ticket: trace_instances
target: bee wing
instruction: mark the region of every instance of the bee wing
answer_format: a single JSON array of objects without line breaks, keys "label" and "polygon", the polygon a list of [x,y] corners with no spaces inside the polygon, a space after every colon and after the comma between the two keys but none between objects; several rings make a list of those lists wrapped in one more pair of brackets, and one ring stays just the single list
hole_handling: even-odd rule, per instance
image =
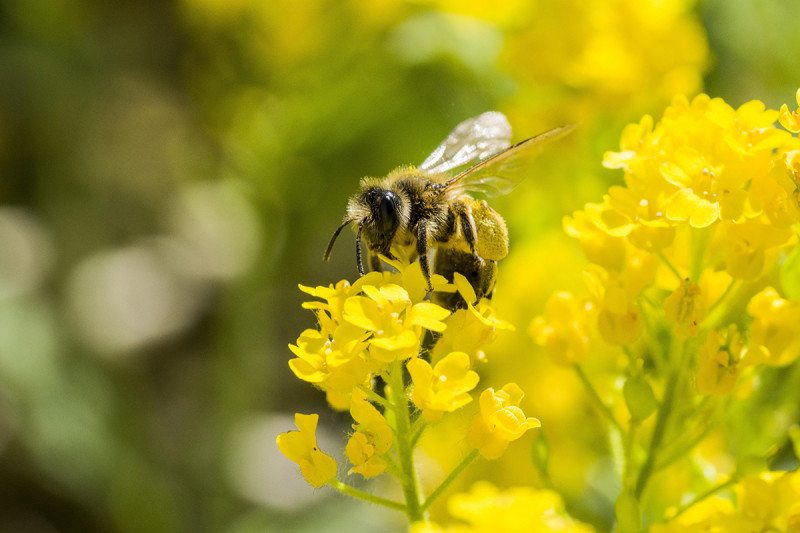
[{"label": "bee wing", "polygon": [[446,182],[445,186],[450,194],[455,195],[466,192],[473,193],[478,193],[488,197],[499,196],[507,194],[526,177],[526,172],[520,172],[519,168],[524,161],[538,153],[538,149],[548,143],[564,136],[574,129],[574,125],[568,125],[549,130],[543,133],[520,142],[482,161],[460,173]]},{"label": "bee wing", "polygon": [[510,146],[511,127],[506,117],[501,112],[487,112],[464,121],[457,125],[447,137],[418,168],[431,173],[438,173],[445,172],[469,163],[483,161],[501,152]]}]

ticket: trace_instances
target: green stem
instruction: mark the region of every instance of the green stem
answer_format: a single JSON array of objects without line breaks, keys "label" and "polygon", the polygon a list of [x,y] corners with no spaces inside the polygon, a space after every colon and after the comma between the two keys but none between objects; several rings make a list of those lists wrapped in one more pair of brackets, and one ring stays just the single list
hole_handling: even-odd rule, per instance
[{"label": "green stem", "polygon": [[[693,449],[701,442],[717,427],[717,423],[705,423],[690,430],[683,433],[689,437],[684,438],[682,442],[678,442],[669,449],[665,450],[665,454],[657,461],[655,468],[659,470],[665,468],[675,462],[684,457],[687,453]],[[696,419],[703,420],[717,420],[718,416],[704,416],[705,405],[710,401],[710,397],[706,397],[694,411],[700,414]]]},{"label": "green stem", "polygon": [[720,297],[708,308],[705,319],[703,321],[700,325],[700,330],[709,330],[715,327],[725,315],[725,306],[722,306],[722,310],[719,309],[721,304],[730,298],[731,294],[735,294],[734,288],[738,289],[741,285],[741,280],[733,279],[728,285]]},{"label": "green stem", "polygon": [[623,443],[624,455],[623,489],[627,490],[632,490],[634,481],[633,470],[633,451],[636,440],[635,439],[639,424],[640,423],[631,421],[628,432]]},{"label": "green stem", "polygon": [[388,409],[394,409],[394,405],[393,405],[382,396],[378,394],[368,387],[364,385],[357,387],[364,392],[369,400],[379,404]]},{"label": "green stem", "polygon": [[718,307],[720,303],[724,301],[726,297],[730,294],[734,287],[740,280],[733,278],[718,299],[709,307],[707,311],[707,315],[711,315],[712,312]]},{"label": "green stem", "polygon": [[417,443],[423,432],[427,426],[427,423],[423,417],[419,416],[411,425],[411,437],[410,442],[412,448],[416,447]]},{"label": "green stem", "polygon": [[678,270],[670,260],[665,256],[663,252],[660,251],[656,253],[657,257],[661,260],[676,277],[679,281],[683,281],[685,278]]},{"label": "green stem", "polygon": [[704,259],[706,249],[711,233],[711,227],[697,229],[692,232],[692,249],[693,253],[692,257],[691,278],[694,282],[699,282],[700,276],[703,270],[705,264]]},{"label": "green stem", "polygon": [[427,510],[434,502],[449,486],[467,466],[473,462],[478,456],[478,450],[472,450],[450,473],[442,482],[428,497],[422,505],[422,511]]},{"label": "green stem", "polygon": [[329,484],[338,491],[342,493],[367,502],[402,511],[406,511],[406,506],[402,503],[377,496],[355,488],[336,479],[333,479]]},{"label": "green stem", "polygon": [[726,481],[710,488],[704,492],[696,496],[690,501],[680,507],[675,513],[670,516],[670,520],[673,520],[688,510],[695,505],[701,502],[711,496],[729,487],[737,482],[736,475]]},{"label": "green stem", "polygon": [[390,389],[391,401],[395,407],[395,441],[402,486],[406,502],[406,513],[411,523],[425,519],[425,514],[421,504],[418,481],[413,461],[413,447],[411,443],[411,424],[407,398],[403,381],[403,366],[401,361],[397,360],[392,363],[388,373],[387,383]]},{"label": "green stem", "polygon": [[573,368],[596,407],[607,419],[612,426],[623,435],[624,431],[619,421],[614,416],[610,409],[602,399],[597,391],[581,367],[576,364]]},{"label": "green stem", "polygon": [[681,369],[677,368],[672,373],[667,383],[663,399],[659,408],[657,418],[651,439],[646,458],[638,477],[635,488],[635,498],[639,500],[654,470],[657,453],[665,434],[668,420],[672,410],[674,398],[678,380],[678,376]]}]

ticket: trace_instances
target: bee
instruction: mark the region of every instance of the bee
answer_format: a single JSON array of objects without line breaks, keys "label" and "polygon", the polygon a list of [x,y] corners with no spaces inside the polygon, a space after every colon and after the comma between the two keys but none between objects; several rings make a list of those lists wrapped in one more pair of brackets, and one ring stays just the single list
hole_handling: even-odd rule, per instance
[{"label": "bee", "polygon": [[[573,126],[560,127],[511,145],[511,127],[506,117],[500,112],[487,112],[461,122],[419,166],[401,166],[382,178],[363,177],[358,191],[348,201],[343,221],[333,234],[323,256],[324,260],[329,260],[333,246],[343,228],[351,224],[356,233],[356,262],[360,275],[365,273],[362,251],[362,240],[366,245],[371,270],[383,270],[379,255],[394,259],[399,258],[410,262],[418,259],[427,284],[428,292],[432,291],[431,272],[441,275],[452,282],[454,273],[458,272],[469,280],[478,298],[491,297],[496,279],[497,265],[508,253],[508,232],[504,219],[483,200],[472,198],[472,192],[488,197],[508,194],[525,176],[514,170],[513,163],[519,160],[517,156],[565,135]],[[450,308],[462,307],[466,303],[456,294],[436,293],[433,300]]]}]

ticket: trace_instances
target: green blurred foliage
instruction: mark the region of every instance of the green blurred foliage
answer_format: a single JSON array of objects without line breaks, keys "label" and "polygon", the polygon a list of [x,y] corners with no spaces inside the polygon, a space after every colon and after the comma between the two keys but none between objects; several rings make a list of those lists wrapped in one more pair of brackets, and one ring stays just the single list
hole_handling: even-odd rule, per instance
[{"label": "green blurred foliage", "polygon": [[[690,78],[670,84],[644,70],[635,94],[584,75],[568,84],[557,67],[586,42],[594,27],[557,27],[559,19],[542,4],[528,9],[515,2],[490,8],[454,7],[447,2],[351,1],[272,2],[207,0],[141,1],[0,0],[0,504],[0,531],[337,531],[379,531],[399,518],[337,501],[324,492],[312,493],[276,452],[274,435],[289,428],[292,411],[326,413],[322,398],[290,375],[286,345],[310,322],[296,284],[324,284],[355,275],[352,242],[342,238],[329,265],[320,257],[360,176],[384,174],[400,163],[419,162],[458,121],[495,107],[507,112],[521,137],[569,121],[586,125],[574,138],[537,163],[541,177],[497,205],[509,220],[514,250],[499,281],[519,280],[520,290],[501,301],[501,313],[523,329],[552,289],[573,284],[580,265],[576,249],[555,245],[562,216],[596,198],[616,176],[599,168],[601,153],[615,148],[621,127],[646,112],[658,113],[669,97],[652,88],[682,86],[701,91]],[[706,90],[736,105],[750,98],[789,104],[800,81],[797,3],[778,0],[760,2],[708,0],[699,7],[713,57]],[[608,467],[576,452],[577,463],[559,479],[577,516],[601,526],[609,520],[592,489]],[[523,330],[496,348],[500,366],[531,345]],[[572,398],[535,399],[535,414],[549,406],[589,413]],[[495,479],[531,484],[534,468],[498,469]],[[346,416],[322,415],[332,443],[345,430]],[[597,426],[576,423],[575,441],[590,442],[600,433]],[[543,361],[532,369],[549,373],[552,394],[564,377]],[[557,273],[544,258],[554,251],[570,266]],[[574,449],[552,450],[550,462],[569,458]],[[581,467],[591,468],[590,480],[576,478]],[[688,60],[702,70],[703,52]],[[700,32],[686,42],[703,44]]]}]

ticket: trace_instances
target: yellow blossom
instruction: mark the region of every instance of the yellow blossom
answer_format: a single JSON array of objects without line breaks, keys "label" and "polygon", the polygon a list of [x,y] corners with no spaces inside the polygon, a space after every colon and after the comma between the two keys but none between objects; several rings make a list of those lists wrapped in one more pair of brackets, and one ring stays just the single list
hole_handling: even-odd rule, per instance
[{"label": "yellow blossom", "polygon": [[591,219],[585,211],[577,211],[570,217],[564,217],[562,224],[565,232],[568,236],[579,239],[584,253],[590,262],[597,264],[609,270],[621,270],[624,266],[626,249],[624,240],[610,232],[601,230]]},{"label": "yellow blossom", "polygon": [[478,449],[482,456],[488,459],[495,459],[500,457],[506,449],[509,443],[519,438],[527,431],[541,426],[539,419],[526,417],[519,404],[525,394],[516,383],[509,383],[497,392],[492,388],[485,389],[480,397],[480,412],[471,425],[468,436],[468,441],[471,446]]},{"label": "yellow blossom", "polygon": [[681,282],[675,290],[664,302],[664,311],[667,320],[675,326],[677,334],[681,336],[693,336],[697,334],[699,324],[705,316],[706,310],[705,297],[700,286],[687,278]]},{"label": "yellow blossom", "polygon": [[623,134],[620,152],[611,152],[605,155],[605,166],[625,170],[626,188],[612,190],[603,203],[593,209],[595,220],[605,221],[608,230],[616,230],[614,234],[628,235],[636,226],[674,225],[684,223],[696,228],[706,227],[720,220],[738,222],[757,215],[749,203],[750,183],[768,174],[779,155],[776,150],[790,142],[790,136],[773,126],[778,113],[766,109],[760,101],[747,102],[735,110],[721,99],[700,95],[690,101],[683,97],[676,97],[664,113],[662,120],[651,128],[652,121],[649,117]]},{"label": "yellow blossom", "polygon": [[704,532],[723,532],[742,533],[774,531],[791,532],[800,530],[800,472],[765,472],[760,474],[747,476],[735,486],[736,498],[735,503],[728,499],[718,496],[713,496],[704,500],[693,506],[677,518],[665,524],[657,524],[652,527],[653,533]]},{"label": "yellow blossom", "polygon": [[299,465],[301,473],[307,482],[316,488],[323,486],[336,476],[337,470],[336,461],[331,457],[320,450],[317,445],[316,430],[319,416],[315,414],[308,415],[297,413],[294,418],[299,431],[288,431],[277,436],[276,441],[278,447],[282,454]]},{"label": "yellow blossom", "polygon": [[800,336],[798,336],[798,326],[800,322],[800,302],[783,299],[773,287],[767,287],[752,297],[747,307],[747,312],[753,319],[749,331],[748,360],[752,363],[763,363],[776,366],[782,366],[793,362],[800,354]]},{"label": "yellow blossom", "polygon": [[[419,261],[415,261],[411,263],[407,263],[397,260],[393,260],[380,256],[381,260],[392,268],[393,272],[383,272],[383,283],[394,283],[403,287],[408,292],[411,303],[419,303],[426,299],[428,293],[427,286],[427,281],[423,274]],[[444,276],[437,274],[432,274],[430,280],[431,285],[434,293],[439,292],[443,292],[447,293],[455,290],[453,286],[449,284]],[[376,285],[380,284],[372,283]]]},{"label": "yellow blossom", "polygon": [[581,301],[569,292],[558,291],[549,298],[545,307],[545,315],[536,317],[530,326],[530,332],[534,339],[539,345],[544,346],[557,363],[567,365],[577,364],[584,360],[590,349],[590,322],[594,314],[594,305],[588,301]]},{"label": "yellow blossom", "polygon": [[777,249],[791,242],[794,234],[789,226],[774,225],[765,217],[759,217],[736,224],[727,222],[722,223],[718,230],[718,236],[714,242],[715,249],[724,258],[726,271],[732,276],[740,279],[751,280],[760,276],[767,268],[772,267],[777,259]]},{"label": "yellow blossom", "polygon": [[549,490],[537,490],[530,487],[518,487],[507,489],[502,491],[485,481],[473,484],[469,492],[453,495],[448,502],[448,510],[452,516],[469,525],[456,531],[479,533],[499,532],[514,533],[541,532],[586,533],[593,531],[591,527],[573,519],[565,511],[563,501],[557,493]]},{"label": "yellow blossom", "polygon": [[636,276],[610,274],[597,265],[590,265],[584,272],[584,279],[594,298],[598,302],[597,323],[598,332],[603,339],[610,344],[619,345],[631,344],[639,338],[643,330],[640,313],[636,306],[636,298],[641,289],[640,283],[636,281]]},{"label": "yellow blossom", "polygon": [[334,285],[311,287],[302,285],[298,285],[301,291],[312,296],[325,300],[324,302],[316,301],[304,302],[301,306],[305,309],[324,311],[328,318],[338,323],[342,321],[342,313],[344,302],[347,298],[360,292],[361,288],[365,280],[366,276],[352,285],[346,280],[342,280]]},{"label": "yellow blossom", "polygon": [[311,383],[326,392],[328,401],[335,409],[344,410],[348,408],[350,391],[355,387],[369,383],[372,372],[370,366],[364,356],[366,332],[348,324],[336,325],[333,332],[308,329],[302,332],[295,345],[289,345],[290,349],[297,357],[289,361],[289,367],[298,378]]},{"label": "yellow blossom", "polygon": [[420,521],[414,522],[410,525],[409,529],[409,533],[444,533],[450,530],[442,527],[436,523],[428,520],[424,521]]},{"label": "yellow blossom", "polygon": [[793,133],[800,133],[800,89],[798,89],[796,93],[796,101],[799,107],[793,111],[790,111],[788,105],[783,104],[780,109],[779,120],[782,126]]},{"label": "yellow blossom", "polygon": [[739,363],[744,352],[744,347],[741,336],[735,325],[731,325],[728,330],[721,334],[715,331],[710,331],[705,341],[698,351],[697,374],[696,386],[699,394],[708,395],[722,395],[729,394],[735,386],[740,370]]},{"label": "yellow blossom", "polygon": [[377,287],[368,284],[361,287],[365,296],[352,296],[345,300],[343,318],[348,322],[371,333],[368,343],[370,358],[381,363],[389,363],[397,359],[406,359],[418,354],[422,332],[422,328],[439,332],[444,331],[446,324],[441,321],[451,313],[447,310],[429,302],[421,302],[412,305],[408,292],[401,286],[391,283]]},{"label": "yellow blossom", "polygon": [[349,439],[345,449],[348,460],[354,465],[347,474],[357,473],[366,478],[373,477],[385,471],[387,463],[383,456],[391,447],[393,436],[392,430],[383,416],[367,399],[366,394],[359,389],[355,389],[352,394],[350,411],[355,423],[352,428],[356,431]]},{"label": "yellow blossom", "polygon": [[468,308],[455,310],[447,320],[447,328],[433,349],[432,356],[434,360],[442,357],[451,352],[464,352],[471,355],[475,359],[482,359],[482,348],[491,343],[495,338],[498,330],[514,331],[513,325],[498,317],[490,301],[485,298],[474,304],[476,296],[471,286],[464,276],[459,273],[455,273],[454,282]]},{"label": "yellow blossom", "polygon": [[434,367],[421,358],[414,358],[406,364],[414,386],[411,398],[415,405],[420,409],[427,420],[432,421],[439,420],[444,412],[452,412],[464,406],[473,399],[468,393],[476,386],[479,380],[478,374],[470,369],[470,358],[465,352],[452,352],[437,362]]},{"label": "yellow blossom", "polygon": [[741,516],[758,524],[758,531],[797,531],[800,527],[800,472],[766,472],[759,475],[751,475],[742,480],[737,491],[739,498],[739,507]]}]

